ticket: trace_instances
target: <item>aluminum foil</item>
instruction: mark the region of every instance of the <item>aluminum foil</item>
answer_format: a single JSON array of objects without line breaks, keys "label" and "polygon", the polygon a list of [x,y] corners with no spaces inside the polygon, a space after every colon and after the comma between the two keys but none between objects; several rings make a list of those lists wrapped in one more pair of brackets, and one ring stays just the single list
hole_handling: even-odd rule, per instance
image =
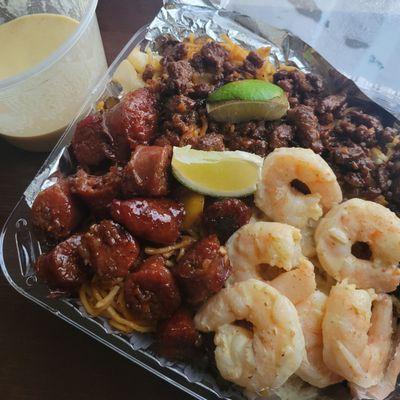
[{"label": "aluminum foil", "polygon": [[[196,36],[207,35],[216,40],[224,33],[239,44],[251,49],[266,46],[272,46],[273,61],[277,66],[281,63],[292,64],[305,71],[311,71],[321,75],[332,89],[351,91],[354,96],[362,101],[371,103],[354,83],[339,73],[316,52],[300,39],[285,31],[259,23],[248,17],[221,9],[219,1],[195,0],[166,0],[164,6],[146,30],[143,40],[139,43],[142,47],[153,46],[155,38],[162,34],[168,33],[178,38],[182,38],[193,32]],[[236,400],[244,400],[247,395],[239,388],[217,378],[201,360],[195,360],[190,364],[170,362],[157,356],[151,349],[152,340],[151,336],[137,333],[130,335],[122,334],[116,331],[102,318],[90,318],[77,300],[72,299],[58,300],[89,320],[102,329],[102,334],[93,336],[134,361],[143,357],[164,368],[156,373],[166,380],[182,388],[167,372],[172,371],[190,382],[190,390],[184,389],[200,399],[220,398]],[[74,130],[75,119],[26,191],[23,199],[29,209],[39,190],[51,184],[51,175],[58,171],[69,175],[74,168],[73,161],[69,155],[68,145]],[[344,385],[336,385],[324,391],[310,386],[293,376],[282,388],[259,399],[304,400],[318,399],[335,400],[351,399],[349,393]],[[106,76],[91,94],[78,119],[88,113],[96,100],[103,96],[117,95],[115,88],[110,82],[112,77]],[[28,242],[24,252],[30,255],[29,260],[35,259],[42,250],[38,238],[34,244]],[[137,42],[132,38],[111,68],[110,75],[114,72],[118,63],[127,56]],[[32,263],[29,262],[23,277],[35,278]],[[84,327],[81,321],[76,321],[73,317],[69,317],[69,322],[90,333],[90,329]],[[57,303],[52,311],[66,320],[65,315]],[[30,286],[31,293],[36,291],[36,280]],[[208,396],[201,395],[199,388],[208,390]],[[39,289],[36,299],[41,299],[42,293]],[[40,248],[30,254],[31,248]],[[24,226],[29,224],[25,219]],[[389,111],[393,110],[389,107],[385,107]],[[145,368],[145,362],[140,361]],[[129,347],[128,353],[125,346]]]},{"label": "aluminum foil", "polygon": [[[357,79],[358,85],[343,75],[328,63],[319,53],[298,37],[287,31],[279,29],[265,23],[259,22],[247,16],[231,11],[224,10],[220,5],[224,0],[164,0],[164,6],[150,25],[149,32],[145,37],[151,41],[161,34],[168,33],[178,38],[183,38],[192,32],[198,35],[207,35],[214,39],[219,39],[221,34],[226,33],[232,40],[248,48],[253,49],[263,46],[271,46],[275,64],[283,63],[293,65],[306,72],[314,72],[322,76],[327,84],[328,91],[333,90],[337,91],[344,90],[351,93],[352,97],[364,102],[377,102],[380,116],[385,114],[382,109],[400,119],[400,105],[396,96],[392,96],[390,90],[376,85],[365,85],[361,78]],[[393,123],[395,118],[389,119],[389,123]]]}]

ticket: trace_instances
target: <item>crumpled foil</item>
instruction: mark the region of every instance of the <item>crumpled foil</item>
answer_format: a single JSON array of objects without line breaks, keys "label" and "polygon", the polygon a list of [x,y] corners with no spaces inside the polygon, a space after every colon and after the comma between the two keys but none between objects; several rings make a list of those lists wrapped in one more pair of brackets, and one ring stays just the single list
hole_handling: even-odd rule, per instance
[{"label": "crumpled foil", "polygon": [[[272,46],[273,61],[277,66],[283,63],[294,65],[305,71],[317,73],[323,77],[330,89],[351,91],[352,96],[363,102],[372,103],[353,82],[346,78],[337,71],[315,51],[300,39],[285,31],[263,24],[243,15],[224,10],[220,5],[222,0],[165,0],[164,5],[148,28],[143,46],[155,46],[154,41],[160,34],[169,34],[180,39],[193,32],[196,36],[205,35],[217,40],[224,33],[237,43],[251,49],[267,46]],[[172,370],[191,382],[191,392],[199,399],[205,399],[196,388],[206,388],[210,392],[206,399],[215,398],[242,400],[248,398],[270,400],[310,400],[314,399],[337,400],[346,400],[351,398],[349,392],[342,383],[321,391],[305,383],[294,375],[285,385],[274,393],[264,393],[262,397],[250,395],[234,385],[224,381],[214,373],[210,373],[210,368],[200,360],[195,360],[189,364],[168,361],[157,356],[152,350],[151,345],[153,340],[151,336],[138,333],[127,335],[117,332],[102,318],[91,318],[75,299],[63,299],[62,302],[74,308],[83,316],[92,320],[104,329],[104,342],[109,334],[128,344],[138,354],[144,354],[159,365],[165,368],[164,378],[169,382],[168,370]],[[58,171],[67,174],[75,167],[67,149],[73,131],[72,126],[57,146],[24,194],[25,201],[30,207],[39,190],[51,185],[51,175]],[[394,117],[388,114],[400,115],[396,108],[389,102],[383,105],[386,110],[378,106],[380,114],[395,122]],[[115,88],[108,84],[104,93],[111,95],[115,95]],[[31,266],[28,274],[35,274]],[[398,398],[395,394],[392,398]]]},{"label": "crumpled foil", "polygon": [[[168,33],[178,38],[183,38],[192,32],[198,35],[207,35],[214,39],[219,39],[221,34],[226,33],[234,41],[248,48],[252,49],[264,46],[271,46],[276,65],[283,63],[293,65],[304,71],[317,73],[323,77],[328,86],[328,90],[334,88],[336,92],[343,90],[351,93],[352,97],[364,102],[374,102],[396,118],[400,118],[400,104],[397,97],[392,95],[391,91],[377,85],[365,84],[361,77],[357,79],[358,87],[354,82],[347,78],[334,68],[316,51],[298,37],[287,31],[279,29],[265,23],[259,22],[247,16],[231,11],[227,11],[219,6],[224,0],[164,0],[164,6],[150,25],[147,39],[154,40],[158,35]],[[394,123],[394,119],[388,120]]]}]

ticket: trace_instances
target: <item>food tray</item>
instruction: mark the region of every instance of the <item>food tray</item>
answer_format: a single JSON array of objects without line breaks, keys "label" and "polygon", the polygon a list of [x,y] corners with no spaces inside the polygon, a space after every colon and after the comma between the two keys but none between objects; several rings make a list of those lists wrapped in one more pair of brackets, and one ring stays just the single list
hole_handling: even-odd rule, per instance
[{"label": "food tray", "polygon": [[[0,261],[2,270],[9,283],[21,294],[130,360],[198,399],[211,400],[219,398],[237,400],[242,400],[246,398],[240,389],[216,378],[199,359],[190,364],[172,362],[155,355],[151,348],[153,338],[148,334],[135,333],[129,335],[118,332],[109,325],[105,319],[90,317],[76,299],[49,298],[47,286],[37,280],[32,264],[40,254],[46,250],[46,244],[35,231],[30,221],[30,208],[38,192],[50,184],[49,177],[58,170],[68,173],[73,167],[68,148],[77,122],[89,113],[101,98],[119,95],[119,89],[111,80],[118,66],[136,46],[145,47],[157,35],[165,32],[164,28],[157,30],[157,18],[169,16],[165,7],[150,26],[145,26],[138,30],[126,45],[95,88],[89,95],[85,105],[68,128],[43,165],[34,179],[26,190],[5,224],[0,235]],[[306,398],[331,399],[348,399],[348,395],[343,393],[343,386],[337,386],[320,396],[314,387]],[[258,36],[244,28],[237,40],[245,44],[248,34],[253,46],[257,43]],[[172,26],[177,29],[181,35],[186,35],[191,31],[171,21]],[[233,33],[232,25],[225,28],[229,35]],[[207,34],[212,33],[207,22],[205,25]],[[304,66],[301,56],[296,64]],[[206,9],[201,9],[207,19]],[[190,28],[196,32],[198,25]],[[262,40],[260,43],[265,43],[265,36]]]}]

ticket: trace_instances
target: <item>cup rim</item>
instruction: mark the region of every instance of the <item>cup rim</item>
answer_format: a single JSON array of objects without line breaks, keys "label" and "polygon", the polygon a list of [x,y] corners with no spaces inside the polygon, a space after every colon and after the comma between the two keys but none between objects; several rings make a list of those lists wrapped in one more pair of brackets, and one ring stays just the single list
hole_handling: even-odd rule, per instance
[{"label": "cup rim", "polygon": [[91,21],[96,9],[99,0],[89,0],[88,4],[75,32],[54,52],[34,66],[18,74],[2,80],[0,80],[0,91],[18,84],[43,71],[47,69],[55,63],[61,58],[75,45],[87,28]]}]

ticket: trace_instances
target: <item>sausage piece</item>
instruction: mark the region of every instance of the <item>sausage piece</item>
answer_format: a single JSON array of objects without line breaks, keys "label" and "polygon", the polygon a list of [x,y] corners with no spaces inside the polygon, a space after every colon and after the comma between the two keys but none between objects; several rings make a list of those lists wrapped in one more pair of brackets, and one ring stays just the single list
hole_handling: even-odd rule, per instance
[{"label": "sausage piece", "polygon": [[171,318],[160,323],[157,330],[156,339],[157,337],[156,346],[157,352],[162,356],[168,359],[183,360],[188,360],[191,358],[196,356],[201,345],[201,335],[195,328],[192,316],[185,308],[180,308],[173,314]]},{"label": "sausage piece", "polygon": [[141,88],[126,94],[119,103],[105,113],[106,124],[111,135],[114,141],[114,148],[117,160],[124,162],[128,161],[132,149],[138,144],[147,144],[153,137],[155,133],[157,120],[156,99],[155,95],[148,88]]},{"label": "sausage piece", "polygon": [[102,220],[99,224],[95,224],[90,227],[87,233],[82,236],[82,244],[81,251],[86,263],[90,265],[99,276],[111,279],[126,276],[136,260],[139,254],[139,246],[136,240],[118,224],[109,220]]},{"label": "sausage piece", "polygon": [[135,317],[144,322],[156,322],[162,319],[169,318],[179,307],[181,300],[179,291],[174,278],[171,273],[165,266],[165,259],[161,256],[152,256],[144,261],[138,270],[130,273],[126,280],[124,289],[126,305]]},{"label": "sausage piece", "polygon": [[109,133],[104,120],[104,114],[100,112],[89,116],[79,122],[75,130],[72,140],[72,148],[79,165],[86,169],[95,168],[100,167],[110,159],[114,158],[112,147],[113,145],[113,140]]},{"label": "sausage piece", "polygon": [[190,304],[196,305],[205,301],[212,295],[221,290],[230,274],[231,268],[227,255],[222,253],[220,249],[220,243],[216,235],[211,235],[195,243],[185,254],[179,261],[173,272],[177,280],[185,294],[186,301]]},{"label": "sausage piece", "polygon": [[45,281],[51,289],[64,293],[76,294],[81,285],[90,278],[90,270],[85,266],[84,261],[80,254],[81,239],[81,235],[74,235],[59,244],[49,252],[40,256],[36,261],[34,265],[39,277]]},{"label": "sausage piece", "polygon": [[124,196],[127,197],[138,195],[145,196],[165,196],[168,192],[168,175],[172,154],[172,150],[170,146],[148,146],[138,145],[134,151],[130,160],[123,170],[122,187]]},{"label": "sausage piece", "polygon": [[122,201],[118,200],[113,201],[111,207],[111,214],[113,219],[121,224],[136,237],[160,244],[169,244],[173,243],[178,239],[183,222],[184,212],[184,208],[182,204],[170,199],[135,198],[135,199]]},{"label": "sausage piece", "polygon": [[205,209],[203,217],[203,222],[206,229],[209,233],[215,233],[221,242],[225,243],[228,238],[237,230],[242,226],[248,223],[251,217],[251,209],[242,201],[238,199],[223,199],[214,202]]},{"label": "sausage piece", "polygon": [[34,225],[56,239],[61,239],[69,236],[79,223],[82,216],[81,210],[76,200],[72,197],[68,183],[63,178],[50,187],[45,189],[38,194],[32,205],[32,221]]},{"label": "sausage piece", "polygon": [[76,175],[70,178],[70,184],[71,192],[75,194],[93,211],[97,214],[100,213],[106,213],[112,200],[117,197],[120,191],[121,181],[120,173],[117,167],[111,167],[109,172],[107,174],[98,176],[96,175],[91,175],[81,169],[76,173]]}]

